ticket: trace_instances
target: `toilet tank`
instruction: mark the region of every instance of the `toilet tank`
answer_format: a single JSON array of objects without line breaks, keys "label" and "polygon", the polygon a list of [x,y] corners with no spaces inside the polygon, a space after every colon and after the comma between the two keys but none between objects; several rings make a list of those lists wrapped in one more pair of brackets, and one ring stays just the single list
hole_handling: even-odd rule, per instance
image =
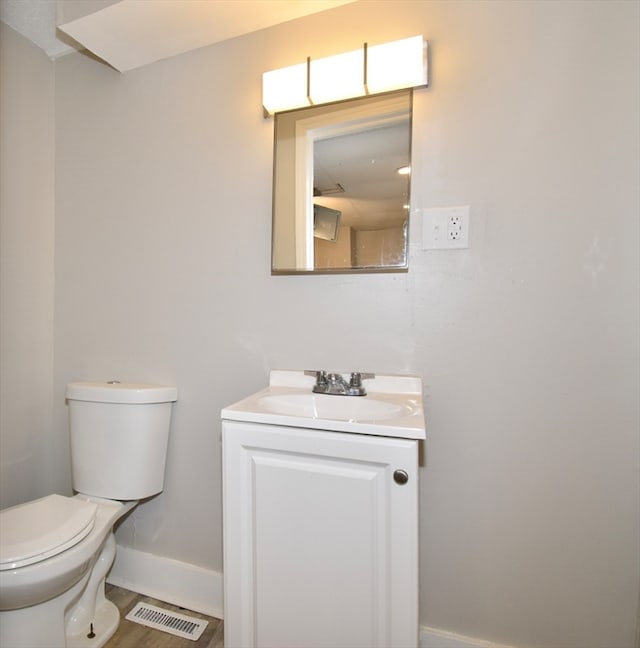
[{"label": "toilet tank", "polygon": [[152,496],[162,491],[163,487],[172,405],[177,399],[176,387],[130,383],[112,382],[75,382],[67,384],[66,395],[69,411],[70,440],[73,487],[78,493],[116,500],[136,500]]}]

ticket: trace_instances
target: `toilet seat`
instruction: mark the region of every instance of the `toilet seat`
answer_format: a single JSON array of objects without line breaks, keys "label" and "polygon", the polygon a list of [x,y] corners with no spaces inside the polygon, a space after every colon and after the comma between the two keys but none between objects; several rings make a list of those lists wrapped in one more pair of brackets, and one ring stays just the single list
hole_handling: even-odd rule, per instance
[{"label": "toilet seat", "polygon": [[0,571],[19,568],[50,558],[73,546],[89,534],[93,527],[97,508],[96,503],[73,497],[69,497],[53,494],[34,501],[19,505],[0,511]]}]

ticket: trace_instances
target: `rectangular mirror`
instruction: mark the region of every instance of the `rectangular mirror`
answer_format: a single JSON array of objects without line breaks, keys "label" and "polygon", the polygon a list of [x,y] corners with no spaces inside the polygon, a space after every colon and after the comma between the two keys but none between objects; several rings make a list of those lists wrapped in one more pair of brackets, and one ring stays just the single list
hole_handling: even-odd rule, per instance
[{"label": "rectangular mirror", "polygon": [[412,89],[392,93],[275,114],[272,252],[272,274],[408,271],[408,228],[410,189]]}]

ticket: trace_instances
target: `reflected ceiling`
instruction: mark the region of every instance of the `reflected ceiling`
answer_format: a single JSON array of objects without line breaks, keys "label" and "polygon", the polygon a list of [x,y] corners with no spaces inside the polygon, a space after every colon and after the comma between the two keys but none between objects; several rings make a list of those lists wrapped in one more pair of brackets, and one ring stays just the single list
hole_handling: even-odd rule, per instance
[{"label": "reflected ceiling", "polygon": [[314,194],[323,196],[322,204],[342,212],[341,221],[343,225],[354,226],[357,222],[357,229],[375,229],[381,226],[402,225],[407,216],[406,209],[392,197],[407,194],[408,188],[407,177],[398,174],[397,169],[409,163],[407,145],[410,140],[410,126],[408,122],[391,126],[318,141],[314,147]]}]

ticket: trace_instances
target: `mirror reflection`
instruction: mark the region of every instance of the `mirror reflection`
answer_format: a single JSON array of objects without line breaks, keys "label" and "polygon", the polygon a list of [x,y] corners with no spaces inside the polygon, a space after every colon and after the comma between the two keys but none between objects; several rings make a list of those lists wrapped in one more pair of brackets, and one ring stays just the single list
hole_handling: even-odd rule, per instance
[{"label": "mirror reflection", "polygon": [[275,119],[272,273],[278,273],[407,271],[407,265],[410,168],[411,114],[412,90],[276,114]]}]

